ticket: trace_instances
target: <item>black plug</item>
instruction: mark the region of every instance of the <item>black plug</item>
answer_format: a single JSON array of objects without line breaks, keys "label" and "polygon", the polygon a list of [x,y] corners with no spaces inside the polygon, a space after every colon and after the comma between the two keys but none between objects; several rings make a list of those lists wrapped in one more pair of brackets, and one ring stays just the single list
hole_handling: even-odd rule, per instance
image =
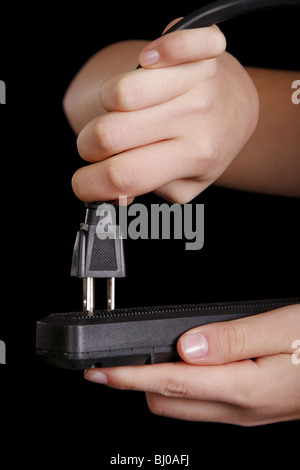
[{"label": "black plug", "polygon": [[85,222],[80,224],[80,228],[77,234],[74,247],[71,270],[71,276],[79,277],[83,279],[83,310],[91,315],[94,311],[95,307],[95,293],[94,278],[107,278],[107,309],[112,311],[115,307],[115,277],[125,277],[125,264],[124,257],[123,240],[120,228],[116,222],[116,206],[110,203],[93,202],[85,204],[86,210]]}]

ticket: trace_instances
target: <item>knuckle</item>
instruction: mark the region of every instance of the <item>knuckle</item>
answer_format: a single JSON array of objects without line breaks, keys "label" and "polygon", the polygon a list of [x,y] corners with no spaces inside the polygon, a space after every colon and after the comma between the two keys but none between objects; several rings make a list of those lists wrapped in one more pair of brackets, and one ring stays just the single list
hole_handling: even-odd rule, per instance
[{"label": "knuckle", "polygon": [[82,132],[78,135],[76,143],[78,152],[81,157],[84,158],[85,158],[85,140],[82,136]]},{"label": "knuckle", "polygon": [[132,87],[130,86],[130,82],[125,74],[115,83],[114,90],[114,101],[116,108],[116,109],[124,111],[130,110],[131,106],[130,106],[132,98],[133,98],[132,93]]},{"label": "knuckle", "polygon": [[232,324],[228,324],[221,327],[217,328],[216,339],[218,349],[225,355],[232,360],[242,357],[245,350],[246,344],[246,333],[243,327],[237,327]]},{"label": "knuckle", "polygon": [[199,145],[199,151],[197,157],[197,165],[204,169],[208,169],[214,165],[218,159],[219,152],[216,140],[213,136],[207,134],[205,137],[203,137]]},{"label": "knuckle", "polygon": [[217,43],[218,41],[219,54],[221,54],[226,50],[227,44],[226,38],[224,34],[219,30],[219,33]]},{"label": "knuckle", "polygon": [[71,181],[72,188],[74,193],[78,198],[78,199],[83,201],[85,199],[85,195],[82,190],[82,186],[80,176],[80,170],[77,170],[74,174]]},{"label": "knuckle", "polygon": [[[193,182],[193,186],[184,180],[182,185],[180,181],[176,181],[169,185],[166,189],[162,191],[162,196],[170,202],[170,203],[175,204],[183,205],[189,203],[199,192],[199,188],[200,186],[198,182]],[[160,194],[160,190],[157,191],[157,193]]]},{"label": "knuckle", "polygon": [[175,58],[185,58],[188,53],[188,49],[185,38],[185,33],[184,35],[182,31],[178,32],[178,31],[169,34],[162,38],[160,45],[160,51],[166,60],[171,60]]},{"label": "knuckle", "polygon": [[168,191],[167,196],[168,201],[172,203],[172,204],[176,204],[183,205],[188,203],[193,198],[186,194],[186,191],[182,190],[183,191],[179,191],[175,189],[172,189]]},{"label": "knuckle", "polygon": [[200,85],[195,92],[196,93],[191,93],[186,96],[186,100],[188,113],[190,118],[195,118],[193,119],[198,120],[201,115],[208,113],[213,109],[214,103],[214,95],[208,89],[208,92],[203,92],[203,89]]},{"label": "knuckle", "polygon": [[241,427],[248,428],[256,426],[259,424],[258,422],[252,414],[247,412],[240,412],[235,421],[234,424]]},{"label": "knuckle", "polygon": [[196,113],[198,112],[203,113],[203,112],[207,113],[212,110],[214,101],[213,95],[209,93],[201,93],[201,94],[197,99],[194,104]]},{"label": "knuckle", "polygon": [[[188,113],[189,117],[195,120],[195,124],[197,125],[197,121],[203,116],[212,112],[216,106],[216,98],[214,86],[208,78],[210,71],[215,68],[216,60],[214,59],[210,59],[202,63],[201,64],[201,76],[205,75],[204,80],[200,83],[190,92],[186,94],[186,106],[185,111]],[[207,128],[210,132],[215,134],[217,131],[216,129],[213,133],[213,129],[211,126]],[[205,137],[209,133],[203,133]],[[206,69],[203,71],[203,67]]]},{"label": "knuckle", "polygon": [[131,195],[135,180],[134,176],[134,172],[132,167],[128,161],[124,158],[120,157],[116,157],[108,161],[107,173],[107,177],[111,187],[117,192],[117,195],[125,194],[127,195]]},{"label": "knuckle", "polygon": [[118,126],[116,118],[115,120],[114,118],[112,123],[111,115],[106,115],[102,117],[104,118],[98,120],[93,129],[93,139],[95,143],[97,148],[103,152],[109,154],[111,154],[117,151],[118,142],[120,141],[121,137],[121,128]]},{"label": "knuckle", "polygon": [[176,56],[181,59],[179,60],[189,59],[192,53],[193,47],[193,43],[190,39],[191,35],[189,35],[187,31],[182,31],[175,34],[174,35],[171,42],[170,40],[168,45],[167,43],[168,53],[173,56],[175,50]]},{"label": "knuckle", "polygon": [[193,198],[186,195],[180,194],[175,196],[171,198],[171,202],[174,204],[176,204],[183,205],[189,203],[191,200]]},{"label": "knuckle", "polygon": [[215,25],[211,28],[212,35],[211,40],[211,45],[213,48],[213,50],[216,55],[220,55],[225,51],[227,44],[225,35],[223,34],[219,28]]},{"label": "knuckle", "polygon": [[239,408],[236,424],[243,427],[251,427],[267,423],[269,418],[268,417],[268,409],[270,405],[267,400],[263,399],[258,399],[256,402],[252,395],[250,403],[242,404]]},{"label": "knuckle", "polygon": [[166,397],[170,397],[183,398],[188,397],[189,393],[188,392],[187,386],[180,380],[174,379],[176,378],[170,378],[162,387],[161,394]]},{"label": "knuckle", "polygon": [[122,111],[132,111],[139,108],[139,104],[143,97],[143,88],[142,81],[137,73],[138,77],[132,74],[123,74],[119,79],[114,86],[114,100],[115,110]]},{"label": "knuckle", "polygon": [[188,46],[186,39],[185,34],[179,34],[175,36],[174,39],[172,47],[176,48],[173,50],[177,51],[178,56],[183,58],[187,56],[189,51]]}]

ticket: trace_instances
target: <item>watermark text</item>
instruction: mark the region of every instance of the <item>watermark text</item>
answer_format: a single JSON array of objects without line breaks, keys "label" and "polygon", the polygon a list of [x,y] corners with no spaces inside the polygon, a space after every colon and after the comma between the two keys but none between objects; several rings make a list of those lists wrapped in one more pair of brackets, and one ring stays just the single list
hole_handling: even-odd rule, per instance
[{"label": "watermark text", "polygon": [[[129,206],[125,205],[120,201],[118,212],[118,223],[123,239],[163,239],[167,240],[174,239],[186,239],[185,250],[200,250],[204,244],[204,204],[174,204],[170,205],[166,203],[158,204],[151,204],[150,207],[140,203],[134,203]],[[116,225],[117,213],[114,205],[105,203],[99,205],[96,212],[99,217],[99,221],[96,228],[97,236],[101,239],[110,238],[114,238],[114,232],[110,231],[110,226]]]},{"label": "watermark text", "polygon": [[6,345],[4,341],[0,340],[0,364],[6,364]]},{"label": "watermark text", "polygon": [[292,84],[291,88],[296,90],[292,93],[291,99],[293,104],[297,105],[300,104],[300,80],[295,80]]},{"label": "watermark text", "polygon": [[0,80],[0,104],[6,104],[6,86],[4,81],[2,80]]},{"label": "watermark text", "polygon": [[292,363],[296,365],[299,365],[300,363],[300,338],[299,340],[295,340],[292,344],[292,349],[296,349],[295,350],[292,354]]}]

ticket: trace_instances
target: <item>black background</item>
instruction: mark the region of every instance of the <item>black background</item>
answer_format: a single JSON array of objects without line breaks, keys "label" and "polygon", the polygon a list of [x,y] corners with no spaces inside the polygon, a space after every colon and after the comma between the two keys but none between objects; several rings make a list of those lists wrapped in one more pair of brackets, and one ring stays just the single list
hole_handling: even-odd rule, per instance
[{"label": "black background", "polygon": [[[148,411],[143,393],[111,390],[85,381],[81,373],[47,367],[35,357],[35,322],[53,312],[81,310],[81,281],[70,277],[70,262],[76,232],[84,216],[83,204],[73,195],[70,183],[73,172],[83,164],[76,151],[76,139],[62,112],[62,98],[69,83],[82,64],[95,52],[110,43],[125,39],[155,39],[173,18],[184,16],[200,6],[201,2],[191,1],[166,7],[154,0],[151,4],[87,2],[36,3],[12,7],[2,6],[0,79],[5,81],[7,89],[7,105],[1,106],[2,280],[2,312],[0,318],[0,339],[6,342],[7,364],[0,369],[1,397],[1,455],[20,464],[28,463],[33,466],[85,464],[107,469],[110,455],[144,455],[150,458],[156,453],[189,453],[192,466],[223,464],[239,467],[246,463],[271,465],[282,457],[286,465],[296,463],[300,422],[281,423],[253,428],[207,423],[185,422],[154,416]],[[124,243],[128,278],[117,281],[117,306],[133,306],[299,296],[299,280],[295,271],[299,265],[299,200],[247,193],[210,187],[193,202],[205,204],[205,246],[200,252],[187,252],[180,241],[129,240]],[[299,9],[281,9],[250,14],[224,23],[221,28],[227,36],[228,48],[243,64],[299,70]],[[99,308],[105,304],[105,283],[97,283],[97,301]],[[147,204],[162,201],[152,195],[145,195],[138,200]]]}]

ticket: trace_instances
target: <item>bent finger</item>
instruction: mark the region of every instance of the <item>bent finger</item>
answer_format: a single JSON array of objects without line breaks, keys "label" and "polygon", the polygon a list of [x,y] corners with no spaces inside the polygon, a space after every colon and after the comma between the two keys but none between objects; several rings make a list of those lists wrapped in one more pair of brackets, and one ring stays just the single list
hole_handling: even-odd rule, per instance
[{"label": "bent finger", "polygon": [[226,50],[226,41],[225,37],[218,27],[214,26],[188,30],[175,31],[164,35],[148,44],[141,52],[139,56],[139,62],[142,67],[147,68],[156,68],[167,67],[188,62],[207,59],[215,58],[221,55]]},{"label": "bent finger", "polygon": [[194,165],[198,164],[191,160],[191,163],[185,167],[182,163],[185,158],[188,163],[190,155],[190,150],[188,145],[184,142],[179,140],[163,140],[163,141],[126,151],[100,162],[95,163],[81,168],[73,175],[72,184],[74,192],[78,198],[86,202],[106,200],[114,200],[124,195],[131,197],[137,196],[151,192],[171,181],[175,180],[181,177],[190,177],[195,170]]},{"label": "bent finger", "polygon": [[179,96],[170,102],[151,107],[148,109],[140,109],[134,112],[121,112],[115,111],[96,118],[87,124],[80,133],[77,140],[77,146],[79,153],[83,159],[89,162],[97,162],[125,151],[158,142],[180,137],[179,132],[183,132],[183,129],[188,128],[188,124],[178,130],[178,121],[179,117],[188,121],[188,119],[192,120],[193,116],[189,116],[192,106],[194,106],[193,112],[203,116],[203,122],[206,109],[209,105],[209,101],[205,96],[199,99],[195,106],[194,102],[190,105],[192,98]]},{"label": "bent finger", "polygon": [[175,97],[181,95],[191,88],[201,80],[211,79],[215,74],[217,69],[217,65],[214,59],[204,61],[180,64],[176,67],[169,67],[161,69],[141,69],[131,72],[113,76],[102,83],[99,89],[99,95],[102,107],[109,111],[133,111],[166,102]]}]

